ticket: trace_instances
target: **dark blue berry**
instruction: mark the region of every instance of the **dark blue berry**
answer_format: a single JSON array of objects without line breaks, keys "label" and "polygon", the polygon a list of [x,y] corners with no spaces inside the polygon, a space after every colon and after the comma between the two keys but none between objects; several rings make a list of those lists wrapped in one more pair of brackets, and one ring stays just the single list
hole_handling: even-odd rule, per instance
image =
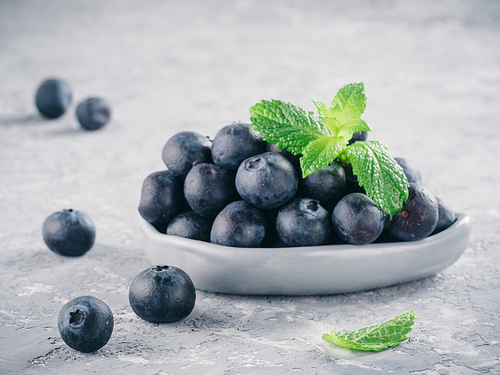
[{"label": "dark blue berry", "polygon": [[156,323],[170,323],[179,321],[187,317],[192,311],[195,305],[196,293],[194,285],[191,279],[186,272],[176,267],[170,266],[157,266],[146,269],[135,277],[130,285],[129,294],[129,299],[130,305],[135,313],[141,318],[149,322]]},{"label": "dark blue berry", "polygon": [[71,88],[67,82],[59,79],[46,79],[39,87],[36,92],[35,101],[36,106],[41,114],[48,118],[52,119],[57,118],[64,114],[71,102],[72,98]]},{"label": "dark blue berry", "polygon": [[377,239],[381,234],[384,228],[385,222],[385,215],[371,199],[366,195],[362,193],[350,193],[342,198],[335,207],[332,214],[332,219],[333,227],[340,238],[349,243],[359,245],[371,243]]},{"label": "dark blue berry", "polygon": [[265,213],[261,210],[256,208],[244,201],[240,200],[231,203],[224,208],[215,219],[211,231],[211,242],[216,244],[228,246],[241,247],[256,247],[260,246],[266,234],[266,220]]},{"label": "dark blue berry", "polygon": [[218,131],[213,140],[212,149],[212,156],[214,163],[229,169],[236,171],[242,161],[254,155],[263,153],[266,149],[266,144],[255,132],[249,124],[239,123],[234,123],[224,127]]},{"label": "dark blue berry", "polygon": [[162,158],[166,166],[170,170],[176,175],[184,178],[195,163],[211,163],[212,161],[211,151],[212,143],[209,138],[194,132],[188,131],[175,134],[165,144],[162,151]]},{"label": "dark blue berry", "polygon": [[452,225],[456,221],[456,216],[454,212],[450,206],[449,206],[438,197],[436,197],[438,204],[438,220],[435,230],[430,234],[435,234],[440,232],[446,229]]},{"label": "dark blue berry", "polygon": [[76,109],[76,116],[82,128],[86,130],[96,130],[100,129],[107,124],[110,118],[111,114],[111,108],[108,102],[101,98],[95,97],[91,97],[79,103]]},{"label": "dark blue berry", "polygon": [[404,241],[414,241],[422,239],[426,237],[432,233],[436,227],[439,215],[438,200],[424,188],[417,184],[410,183],[408,200],[404,202],[401,210],[395,214],[388,229],[388,233],[394,238]]},{"label": "dark blue berry", "polygon": [[151,173],[144,181],[142,188],[140,201],[138,209],[142,217],[156,228],[156,229],[164,234],[169,223],[173,218],[184,210],[184,201],[182,185],[173,173],[168,170]]},{"label": "dark blue berry", "polygon": [[283,156],[278,153],[272,152],[267,152],[262,154],[251,157],[242,162],[236,174],[236,188],[241,197],[246,201],[258,208],[269,209],[279,207],[291,199],[297,191],[298,187],[298,179],[296,170],[290,162]]},{"label": "dark blue berry", "polygon": [[94,243],[96,234],[94,223],[88,215],[82,212],[70,209],[66,209],[54,213],[47,217],[43,224],[42,231],[43,238],[47,246],[53,251],[58,254],[66,256],[81,256],[91,249]]},{"label": "dark blue berry", "polygon": [[319,204],[318,200],[307,198],[295,198],[281,208],[278,213],[276,220],[276,228],[279,238],[288,246],[312,246],[324,244],[329,240],[331,228],[331,221],[329,212]]},{"label": "dark blue berry", "polygon": [[109,340],[112,334],[114,323],[113,315],[108,305],[96,297],[90,296],[83,296],[72,299],[64,305],[60,311],[58,318],[58,328],[62,339],[67,345],[76,350],[87,353],[96,351],[104,346]]},{"label": "dark blue berry", "polygon": [[349,144],[356,143],[354,142],[361,141],[366,141],[368,138],[368,131],[361,131],[353,134],[352,138],[349,140]]},{"label": "dark blue berry", "polygon": [[404,158],[400,157],[395,157],[396,162],[403,168],[403,171],[406,176],[409,183],[412,183],[421,185],[422,183],[422,177],[420,172],[411,162]]},{"label": "dark blue berry", "polygon": [[346,186],[346,178],[344,169],[338,162],[334,161],[328,166],[318,171],[307,176],[299,182],[299,191],[301,196],[316,199],[319,201],[322,206],[331,211],[335,205],[344,195]]},{"label": "dark blue berry", "polygon": [[165,234],[209,242],[210,240],[210,233],[212,224],[212,220],[206,218],[192,211],[186,211],[176,216],[169,224]]},{"label": "dark blue berry", "polygon": [[234,172],[230,170],[215,164],[206,163],[197,164],[190,170],[185,179],[184,186],[184,195],[187,202],[193,211],[205,217],[213,219],[229,203],[239,198],[235,187],[234,176]]}]

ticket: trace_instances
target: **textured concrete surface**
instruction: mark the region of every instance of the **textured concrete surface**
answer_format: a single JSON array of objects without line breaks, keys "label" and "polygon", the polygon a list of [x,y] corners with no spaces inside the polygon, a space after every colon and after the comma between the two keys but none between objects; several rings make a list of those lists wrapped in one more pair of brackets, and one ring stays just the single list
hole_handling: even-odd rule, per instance
[{"label": "textured concrete surface", "polygon": [[[63,374],[67,373],[126,374],[494,374],[500,373],[500,257],[499,140],[500,130],[500,3],[494,0],[394,1],[196,1],[46,1],[0,0],[0,374]],[[458,211],[471,214],[474,227],[469,247],[458,262],[433,278],[381,289],[342,295],[305,297],[266,297],[232,296],[199,292],[194,312],[181,323],[157,325],[140,320],[128,306],[128,287],[134,276],[148,266],[139,239],[136,212],[142,181],[149,173],[165,168],[160,158],[162,145],[177,131],[188,129],[213,137],[219,128],[236,120],[248,121],[248,108],[260,99],[283,99],[313,111],[312,99],[329,102],[340,86],[364,80],[369,101],[364,117],[373,130],[370,138],[385,142],[393,155],[410,158],[422,171],[426,187]],[[57,314],[66,300],[89,293],[107,302],[115,315],[115,330],[109,343],[96,353],[83,354],[66,347],[57,332]],[[335,327],[351,330],[382,321],[412,308],[419,317],[407,343],[378,353],[361,353],[335,348],[320,337]],[[65,207],[81,210],[92,216],[97,228],[96,246],[82,258],[70,259],[54,255],[43,243],[40,226],[48,215]],[[53,75],[70,81],[75,101],[65,116],[52,122],[42,119],[34,109],[33,94],[41,80]],[[113,109],[113,120],[101,131],[90,133],[80,130],[74,115],[76,103],[94,94],[109,99]]]}]

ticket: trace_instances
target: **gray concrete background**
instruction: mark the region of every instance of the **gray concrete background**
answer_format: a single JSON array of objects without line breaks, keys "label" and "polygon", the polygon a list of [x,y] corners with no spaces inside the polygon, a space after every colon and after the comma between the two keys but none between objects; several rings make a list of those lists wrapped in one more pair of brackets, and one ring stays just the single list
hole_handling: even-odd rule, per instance
[{"label": "gray concrete background", "polygon": [[[499,284],[500,250],[499,148],[500,88],[500,2],[492,0],[396,1],[195,1],[0,1],[0,373],[193,374],[500,374]],[[198,292],[196,308],[188,318],[174,325],[153,325],[139,319],[128,306],[128,287],[133,277],[148,266],[140,245],[136,213],[142,181],[150,173],[164,168],[160,155],[164,143],[173,133],[188,129],[213,137],[219,128],[236,120],[248,121],[248,108],[261,99],[282,99],[313,111],[312,99],[329,102],[341,85],[364,80],[369,103],[363,117],[374,130],[369,137],[386,143],[394,156],[406,156],[421,169],[426,187],[458,211],[471,214],[474,227],[469,247],[458,262],[434,277],[402,285],[345,295],[302,297],[267,297],[233,296]],[[66,300],[89,293],[107,302],[115,315],[115,329],[109,344],[94,354],[81,354],[64,345],[57,331],[57,314]],[[335,327],[351,330],[385,320],[413,308],[418,317],[408,343],[377,353],[361,353],[335,348],[320,337]],[[81,259],[58,257],[47,249],[40,234],[45,217],[63,208],[81,209],[92,217],[97,227],[96,246]],[[50,75],[69,80],[74,92],[74,104],[62,118],[50,122],[37,115],[32,99],[39,82]],[[76,103],[92,95],[104,96],[113,106],[113,120],[101,131],[90,133],[80,130],[74,115]]]}]

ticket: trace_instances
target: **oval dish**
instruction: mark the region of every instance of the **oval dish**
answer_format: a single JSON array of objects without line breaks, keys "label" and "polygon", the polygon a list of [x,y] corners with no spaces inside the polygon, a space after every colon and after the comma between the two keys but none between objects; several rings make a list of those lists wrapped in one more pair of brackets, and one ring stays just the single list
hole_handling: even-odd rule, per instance
[{"label": "oval dish", "polygon": [[456,262],[464,252],[467,246],[471,230],[471,220],[467,214],[457,214],[455,223],[444,231],[419,241],[409,242],[374,243],[367,245],[357,245],[343,244],[308,247],[262,248],[244,248],[228,247],[160,233],[139,215],[139,219],[143,246],[146,257],[152,265],[170,265],[178,267],[188,273],[197,289],[213,292],[232,294],[263,295],[312,295],[345,293],[366,290],[403,283],[434,275]]}]

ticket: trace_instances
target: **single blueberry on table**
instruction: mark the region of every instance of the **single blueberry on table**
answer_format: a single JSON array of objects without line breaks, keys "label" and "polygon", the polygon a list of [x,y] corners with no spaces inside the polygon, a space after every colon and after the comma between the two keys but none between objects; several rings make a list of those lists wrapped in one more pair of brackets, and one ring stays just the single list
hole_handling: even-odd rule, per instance
[{"label": "single blueberry on table", "polygon": [[278,153],[272,152],[267,152],[249,158],[243,161],[238,169],[236,176],[236,188],[238,192],[243,199],[257,208],[268,209],[279,207],[291,199],[297,191],[298,187],[298,180],[297,173],[293,165],[283,156]]},{"label": "single blueberry on table", "polygon": [[92,296],[82,296],[73,299],[66,303],[60,311],[58,318],[58,329],[63,340],[70,347],[81,352],[87,353],[96,351],[104,346],[109,340],[112,334],[114,323],[113,315],[108,305],[99,299]]},{"label": "single blueberry on table", "polygon": [[42,228],[42,236],[47,246],[55,253],[66,256],[81,256],[91,249],[95,240],[96,232],[94,224],[91,218],[85,213],[71,209],[64,210],[56,212],[47,217],[44,222]]},{"label": "single blueberry on table", "polygon": [[393,238],[404,241],[416,241],[425,238],[433,232],[437,224],[439,216],[439,207],[438,200],[424,188],[418,184],[410,183],[408,200],[404,202],[401,210],[395,214],[387,231]]},{"label": "single blueberry on table", "polygon": [[345,196],[338,202],[333,211],[332,218],[333,228],[340,238],[349,243],[359,245],[371,243],[377,239],[381,234],[385,226],[386,216],[374,202],[366,194],[354,192]]},{"label": "single blueberry on table", "polygon": [[184,195],[187,202],[193,211],[205,217],[212,219],[229,203],[239,198],[235,186],[235,176],[234,172],[219,165],[208,163],[200,163],[191,168],[184,181]]},{"label": "single blueberry on table", "polygon": [[456,216],[454,212],[450,206],[449,206],[438,197],[436,197],[438,204],[438,221],[436,227],[431,235],[438,233],[446,229],[452,225],[456,220]]},{"label": "single blueberry on table", "polygon": [[396,162],[403,168],[403,171],[406,176],[409,183],[412,183],[420,185],[422,184],[422,177],[420,171],[415,167],[413,163],[406,159],[401,157],[395,157]]},{"label": "single blueberry on table", "polygon": [[265,213],[261,210],[251,205],[244,201],[240,200],[228,204],[216,217],[212,226],[211,233],[211,242],[219,245],[239,247],[256,247],[260,246],[266,234],[266,227],[267,225]]},{"label": "single blueberry on table", "polygon": [[201,163],[212,163],[212,155],[211,153],[212,143],[209,138],[194,132],[189,131],[185,131],[176,134],[169,139],[165,144],[162,150],[162,158],[166,166],[170,170],[176,175],[181,177],[185,177],[194,164]]},{"label": "single blueberry on table", "polygon": [[149,268],[138,274],[133,280],[129,289],[129,299],[130,305],[135,313],[141,318],[149,322],[156,323],[170,323],[179,321],[187,317],[192,311],[195,305],[196,293],[194,285],[188,274],[179,268],[171,266],[164,265]]},{"label": "single blueberry on table", "polygon": [[212,157],[214,163],[229,169],[236,171],[242,161],[254,155],[262,153],[266,151],[266,144],[257,134],[249,124],[237,122],[226,126],[219,130],[214,137],[212,147]]},{"label": "single blueberry on table", "polygon": [[167,228],[166,234],[208,242],[210,241],[210,233],[212,224],[212,220],[208,219],[192,211],[185,211],[172,219]]},{"label": "single blueberry on table", "polygon": [[68,83],[64,80],[52,78],[44,81],[37,89],[35,97],[35,103],[37,108],[42,115],[48,118],[53,119],[57,118],[64,114],[71,103],[72,97],[71,89]]},{"label": "single blueberry on table", "polygon": [[307,198],[294,198],[288,203],[281,207],[276,218],[276,228],[279,238],[288,246],[314,246],[324,244],[329,240],[331,229],[331,221],[329,212],[319,204],[318,200]]},{"label": "single blueberry on table", "polygon": [[169,223],[173,218],[184,210],[184,201],[182,185],[175,175],[168,170],[151,173],[144,181],[142,188],[140,201],[138,209],[141,216],[159,231],[165,233]]},{"label": "single blueberry on table", "polygon": [[96,97],[91,97],[79,103],[76,109],[76,116],[82,128],[86,130],[96,130],[100,129],[107,124],[110,118],[111,114],[111,108],[108,102],[102,98]]},{"label": "single blueberry on table", "polygon": [[299,192],[301,196],[310,198],[317,199],[323,207],[331,211],[335,205],[344,195],[346,187],[346,177],[344,169],[338,162],[333,161],[330,165],[318,171],[307,176],[303,179],[299,181]]}]

